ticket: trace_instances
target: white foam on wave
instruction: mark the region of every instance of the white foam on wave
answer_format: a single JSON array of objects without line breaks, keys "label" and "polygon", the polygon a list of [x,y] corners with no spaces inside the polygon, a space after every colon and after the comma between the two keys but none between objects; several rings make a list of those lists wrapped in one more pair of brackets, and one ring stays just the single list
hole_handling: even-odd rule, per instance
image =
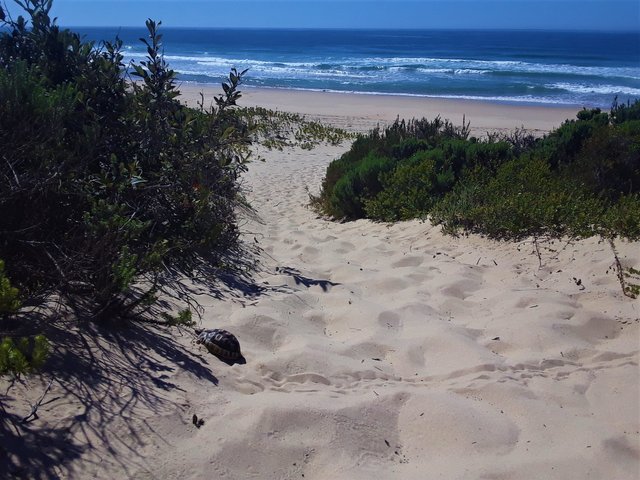
[{"label": "white foam on wave", "polygon": [[[640,67],[626,66],[614,67],[584,66],[564,64],[548,64],[522,61],[424,57],[381,57],[377,56],[359,57],[309,57],[261,59],[240,55],[236,59],[208,53],[186,53],[182,55],[167,53],[164,58],[178,74],[215,79],[225,77],[231,68],[250,69],[246,79],[251,83],[274,87],[291,88],[291,84],[297,84],[295,88],[325,90],[321,86],[347,90],[352,93],[461,99],[517,103],[579,105],[584,102],[591,104],[608,102],[615,96],[640,97]],[[147,57],[144,51],[126,51],[124,56],[136,60]],[[401,85],[410,91],[430,93],[409,93],[385,92],[397,89]],[[458,87],[454,93],[444,82],[455,81]],[[474,81],[481,76],[483,80],[480,88]],[[519,89],[523,95],[516,94]],[[366,90],[384,90],[371,92]]]},{"label": "white foam on wave", "polygon": [[[328,71],[337,72],[351,72],[355,69],[378,69],[392,71],[414,70],[424,73],[436,73],[473,74],[501,73],[526,74],[530,73],[601,77],[606,78],[627,78],[636,79],[640,78],[640,67],[631,66],[619,67],[584,66],[567,64],[536,63],[508,60],[490,60],[455,58],[417,57],[366,57],[320,58],[304,61],[294,61],[268,60],[252,58],[227,58],[209,54],[176,55],[169,53],[163,57],[169,62],[193,62],[203,66],[231,68],[250,68],[255,70],[268,69],[298,69],[307,72],[327,71],[327,69],[322,67],[328,65],[333,66]],[[145,51],[134,52],[127,50],[126,55],[132,58],[142,58],[146,56]]]},{"label": "white foam on wave", "polygon": [[495,65],[504,66],[512,66],[524,64],[525,63],[519,61],[481,60],[458,58],[417,57],[367,57],[358,60],[365,62],[398,65],[412,65],[447,64],[451,63],[460,64],[462,63],[489,66]]},{"label": "white foam on wave", "polygon": [[475,75],[480,75],[490,73],[490,71],[488,70],[472,69],[456,69],[452,72],[457,75],[463,74],[462,75],[468,74]]},{"label": "white foam on wave", "polygon": [[561,83],[551,84],[545,86],[548,88],[561,89],[569,92],[585,94],[595,94],[612,95],[619,94],[623,95],[640,96],[640,88],[612,85],[595,85],[583,84]]}]

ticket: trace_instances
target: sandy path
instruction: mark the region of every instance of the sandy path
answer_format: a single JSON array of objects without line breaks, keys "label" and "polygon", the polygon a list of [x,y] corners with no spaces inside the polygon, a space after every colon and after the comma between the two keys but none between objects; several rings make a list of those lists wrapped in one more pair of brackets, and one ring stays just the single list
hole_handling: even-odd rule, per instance
[{"label": "sandy path", "polygon": [[[314,151],[268,152],[266,162],[253,164],[246,178],[250,199],[261,222],[249,221],[244,228],[264,249],[262,268],[256,277],[261,293],[236,301],[201,300],[206,308],[204,326],[228,328],[240,338],[248,364],[230,367],[214,361],[210,367],[221,383],[203,394],[193,385],[184,396],[207,423],[166,451],[157,467],[148,469],[148,478],[215,478],[397,479],[452,478],[567,479],[600,478],[634,479],[639,472],[638,315],[639,303],[623,298],[610,267],[612,259],[608,246],[591,241],[566,246],[555,243],[544,250],[542,269],[531,245],[498,244],[478,238],[450,239],[425,223],[408,222],[390,226],[360,221],[340,225],[322,220],[307,208],[307,188],[317,189],[327,163],[345,148],[325,147]],[[638,244],[620,246],[625,263],[640,264]]]}]

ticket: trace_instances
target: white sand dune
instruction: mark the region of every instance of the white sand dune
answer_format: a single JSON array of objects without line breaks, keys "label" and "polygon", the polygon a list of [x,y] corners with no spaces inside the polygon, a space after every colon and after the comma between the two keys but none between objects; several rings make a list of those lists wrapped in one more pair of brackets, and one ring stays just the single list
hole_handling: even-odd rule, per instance
[{"label": "white sand dune", "polygon": [[[257,281],[265,290],[241,308],[213,303],[205,313],[204,326],[228,328],[240,337],[248,364],[215,370],[221,385],[215,396],[202,400],[203,416],[214,416],[153,474],[171,478],[179,473],[179,458],[186,459],[198,479],[212,466],[229,478],[414,478],[637,478],[639,464],[638,325],[639,304],[623,297],[610,266],[613,258],[608,246],[593,240],[571,244],[545,245],[541,269],[532,244],[499,244],[475,237],[456,239],[442,236],[438,229],[417,221],[390,226],[363,221],[341,224],[324,221],[307,208],[307,186],[313,191],[320,183],[326,164],[342,151],[339,147],[269,154],[266,163],[252,165],[247,178],[252,202],[262,222],[245,226],[259,240],[266,253]],[[638,244],[619,246],[626,263],[640,264]],[[196,459],[190,456],[205,443],[209,448]]]},{"label": "white sand dune", "polygon": [[[623,296],[612,266],[613,257],[608,245],[597,240],[542,244],[542,267],[531,243],[497,243],[475,236],[456,238],[443,236],[438,228],[417,220],[390,225],[361,221],[337,224],[323,219],[308,208],[308,191],[317,192],[327,164],[349,146],[262,153],[267,161],[252,163],[245,179],[247,195],[256,212],[242,221],[247,243],[259,242],[262,252],[252,291],[230,291],[222,299],[200,294],[204,328],[225,328],[238,336],[248,364],[229,367],[183,337],[176,339],[183,353],[198,352],[197,362],[217,378],[218,385],[174,358],[164,360],[158,347],[148,353],[158,362],[150,377],[166,382],[153,399],[139,394],[153,389],[152,383],[123,389],[123,398],[136,397],[138,404],[106,423],[104,435],[90,434],[95,449],[84,451],[65,474],[74,478],[205,479],[586,479],[639,479],[640,443],[639,331],[640,303]],[[79,403],[67,394],[43,409],[43,416],[70,416]],[[640,266],[640,244],[619,244],[620,259],[627,266]],[[75,442],[83,442],[77,423],[72,421]],[[199,429],[190,422],[194,413],[205,422]],[[112,406],[124,406],[124,399],[112,398]],[[557,121],[553,111],[547,123]]]}]

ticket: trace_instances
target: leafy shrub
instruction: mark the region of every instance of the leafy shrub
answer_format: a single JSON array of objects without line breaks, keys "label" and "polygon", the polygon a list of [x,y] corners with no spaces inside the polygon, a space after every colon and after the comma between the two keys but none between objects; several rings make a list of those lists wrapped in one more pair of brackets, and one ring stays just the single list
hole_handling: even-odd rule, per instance
[{"label": "leafy shrub", "polygon": [[599,109],[594,109],[590,110],[584,109],[577,114],[577,120],[569,120],[563,123],[560,127],[548,134],[538,147],[543,153],[543,155],[554,169],[565,166],[570,165],[582,149],[584,144],[592,135],[595,130],[607,126],[609,122],[608,115]]},{"label": "leafy shrub", "polygon": [[[461,127],[454,126],[450,122],[437,117],[433,120],[424,119],[407,121],[397,119],[394,123],[383,130],[376,128],[366,135],[360,135],[352,145],[350,150],[329,165],[318,197],[312,197],[312,202],[318,209],[331,216],[338,218],[356,219],[365,215],[364,204],[374,198],[382,188],[380,174],[390,171],[398,165],[400,161],[422,150],[427,150],[446,140],[465,140],[469,132],[467,123]],[[381,162],[373,159],[387,159]]]},{"label": "leafy shrub", "polygon": [[12,313],[19,309],[21,305],[19,298],[19,292],[17,288],[11,286],[10,280],[6,277],[4,269],[4,261],[0,259],[0,316],[8,313]]},{"label": "leafy shrub", "polygon": [[50,347],[49,343],[45,337],[40,334],[31,339],[24,337],[20,338],[15,341],[9,337],[3,338],[0,342],[0,375],[11,374],[9,375],[17,376],[39,370],[44,364],[49,354]]},{"label": "leafy shrub", "polygon": [[381,174],[390,170],[393,166],[392,160],[386,157],[379,157],[374,153],[370,153],[345,175],[338,180],[333,188],[329,203],[331,214],[336,217],[350,219],[361,218],[364,214],[364,206],[367,198],[375,196],[383,188],[380,179]]},{"label": "leafy shrub", "polygon": [[428,212],[434,201],[433,196],[438,185],[438,178],[435,156],[434,152],[419,152],[390,172],[382,175],[381,182],[383,189],[373,198],[365,202],[365,210],[368,217],[373,219],[385,221],[395,221],[419,217]]},{"label": "leafy shrub", "polygon": [[630,195],[625,195],[619,198],[617,202],[610,206],[604,214],[600,226],[600,234],[605,237],[612,238],[619,236],[632,241],[640,240],[640,194],[634,194]]},{"label": "leafy shrub", "polygon": [[[520,239],[530,236],[562,236],[583,237],[593,235],[634,239],[639,238],[640,205],[640,105],[639,101],[632,104],[614,105],[609,115],[597,109],[579,111],[576,120],[567,121],[543,138],[537,139],[521,130],[505,135],[489,135],[484,141],[468,137],[468,124],[457,130],[439,119],[396,123],[382,132],[377,129],[357,140],[349,152],[330,164],[315,205],[329,215],[351,218],[367,217],[377,220],[394,221],[430,215],[433,222],[442,225],[446,232],[454,234],[463,229],[502,239]],[[374,164],[372,158],[388,158],[384,163]]]},{"label": "leafy shrub", "polygon": [[381,178],[382,190],[373,198],[366,202],[366,212],[369,217],[377,220],[394,221],[424,216],[438,199],[454,184],[456,177],[455,168],[455,158],[448,157],[445,150],[439,148],[434,150],[419,151],[406,160],[402,162],[392,171],[385,173]]},{"label": "leafy shrub", "polygon": [[488,235],[493,238],[519,240],[529,236],[559,236],[569,233],[573,236],[588,236],[594,233],[591,220],[603,207],[600,201],[589,197],[552,172],[548,164],[542,159],[524,157],[510,161],[501,166],[494,175],[486,171],[476,171],[464,180],[436,207],[432,218],[435,223],[443,223],[446,231],[453,232],[459,228]]},{"label": "leafy shrub", "polygon": [[584,145],[578,156],[567,169],[576,181],[583,183],[595,194],[601,195],[613,201],[624,195],[640,192],[640,120],[630,120],[625,122],[594,130],[591,137],[584,141]]},{"label": "leafy shrub", "polygon": [[425,151],[431,149],[434,145],[426,140],[413,138],[409,138],[402,141],[398,144],[391,147],[391,156],[397,160],[408,159],[418,152]]},{"label": "leafy shrub", "polygon": [[175,75],[163,59],[159,24],[148,19],[147,59],[132,68],[139,81],[128,84],[119,40],[98,45],[83,42],[77,34],[60,28],[49,18],[51,0],[26,0],[19,3],[30,17],[8,22],[0,33],[0,145],[7,174],[0,177],[0,256],[10,261],[13,281],[26,298],[45,297],[54,291],[70,299],[83,297],[92,317],[103,319],[126,315],[153,302],[157,291],[170,285],[179,275],[190,275],[231,251],[237,244],[238,231],[234,210],[239,198],[238,176],[244,171],[251,135],[246,121],[234,111],[244,73],[232,70],[212,108],[189,109],[178,102]]},{"label": "leafy shrub", "polygon": [[616,97],[613,102],[610,114],[611,122],[615,125],[623,123],[634,120],[640,120],[640,102],[637,101],[633,103],[627,102],[627,104],[619,104]]},{"label": "leafy shrub", "polygon": [[465,142],[458,147],[465,152],[464,163],[460,163],[455,166],[459,179],[460,174],[463,169],[473,170],[477,167],[486,168],[494,172],[504,163],[514,157],[513,146],[508,142],[499,139],[499,141]]},{"label": "leafy shrub", "polygon": [[[17,376],[41,369],[48,355],[49,349],[49,343],[43,335],[38,335],[31,339],[24,337],[14,340],[8,337],[0,339],[0,376],[7,374]],[[4,271],[4,261],[0,259],[0,321],[5,317],[14,314],[21,306],[18,289],[12,286]]]}]

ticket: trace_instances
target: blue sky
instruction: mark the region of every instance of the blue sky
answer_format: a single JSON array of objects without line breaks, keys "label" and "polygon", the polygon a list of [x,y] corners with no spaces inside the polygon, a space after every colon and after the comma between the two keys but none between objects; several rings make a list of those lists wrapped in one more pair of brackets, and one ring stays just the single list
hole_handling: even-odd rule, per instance
[{"label": "blue sky", "polygon": [[[391,0],[376,1],[368,0],[109,0],[54,0],[53,14],[59,18],[58,24],[76,26],[142,26],[147,17],[162,20],[165,26],[224,27],[323,28],[375,28],[546,29],[593,30],[640,30],[640,0]],[[11,0],[6,0],[10,11],[16,12]]]}]

